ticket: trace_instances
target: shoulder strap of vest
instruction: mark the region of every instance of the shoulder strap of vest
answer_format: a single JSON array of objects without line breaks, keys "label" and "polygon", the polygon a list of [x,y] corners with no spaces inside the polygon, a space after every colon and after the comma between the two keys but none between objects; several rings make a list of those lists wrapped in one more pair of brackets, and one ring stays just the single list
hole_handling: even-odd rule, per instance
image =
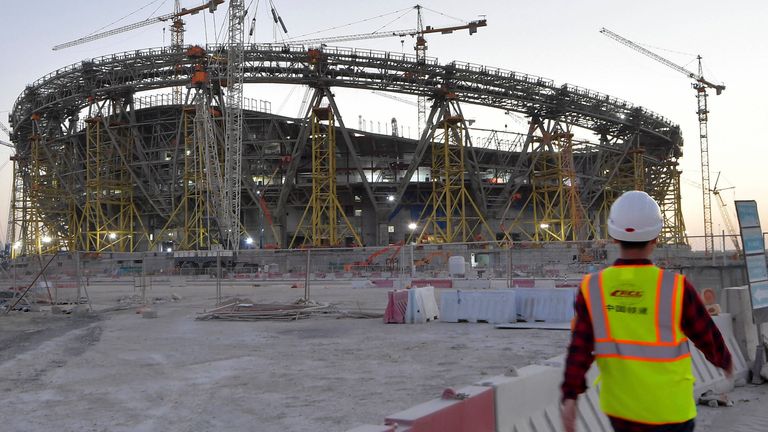
[{"label": "shoulder strap of vest", "polygon": [[607,340],[610,336],[610,332],[602,289],[602,271],[588,274],[584,281],[585,285],[583,288],[590,313],[593,327],[593,333],[596,341]]},{"label": "shoulder strap of vest", "polygon": [[657,337],[659,342],[664,343],[674,343],[676,340],[676,332],[675,313],[677,297],[677,283],[679,275],[673,272],[661,269],[659,276],[657,290]]}]

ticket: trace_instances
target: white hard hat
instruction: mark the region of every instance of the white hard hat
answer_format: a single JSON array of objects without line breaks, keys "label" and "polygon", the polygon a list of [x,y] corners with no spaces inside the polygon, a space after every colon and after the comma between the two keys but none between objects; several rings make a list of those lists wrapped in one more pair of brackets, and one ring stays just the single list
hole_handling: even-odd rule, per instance
[{"label": "white hard hat", "polygon": [[621,195],[611,206],[608,222],[608,232],[611,237],[619,241],[640,242],[651,241],[659,236],[663,226],[663,220],[659,206],[645,191],[628,191]]}]

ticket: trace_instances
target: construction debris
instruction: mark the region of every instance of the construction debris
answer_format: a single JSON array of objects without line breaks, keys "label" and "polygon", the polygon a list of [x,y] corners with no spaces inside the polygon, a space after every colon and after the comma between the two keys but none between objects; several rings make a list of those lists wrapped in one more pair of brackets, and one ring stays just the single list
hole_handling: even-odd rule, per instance
[{"label": "construction debris", "polygon": [[290,321],[321,315],[332,316],[339,318],[381,318],[383,314],[361,310],[353,311],[340,310],[332,304],[315,302],[311,300],[300,299],[292,304],[263,304],[255,303],[249,299],[233,298],[221,303],[214,309],[198,315],[197,320],[214,320],[212,319],[239,321],[275,320]]}]

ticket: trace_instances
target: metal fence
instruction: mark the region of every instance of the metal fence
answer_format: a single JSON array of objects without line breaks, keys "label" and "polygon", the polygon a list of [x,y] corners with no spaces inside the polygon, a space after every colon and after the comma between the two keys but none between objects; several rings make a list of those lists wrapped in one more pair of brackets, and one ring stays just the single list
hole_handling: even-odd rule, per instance
[{"label": "metal fence", "polygon": [[[584,274],[604,268],[618,257],[618,245],[605,241],[551,243],[521,242],[502,243],[488,242],[441,244],[399,244],[380,247],[303,249],[247,249],[234,253],[230,251],[191,251],[124,253],[89,253],[79,252],[23,257],[5,263],[2,267],[0,290],[7,299],[10,292],[15,298],[26,292],[25,298],[38,302],[77,303],[88,300],[88,287],[95,286],[146,300],[154,285],[193,282],[215,284],[217,298],[222,296],[222,281],[229,285],[247,281],[279,281],[308,287],[310,283],[332,283],[343,282],[365,286],[400,287],[415,284],[456,286],[455,280],[463,280],[467,287],[505,287],[574,286]],[[723,246],[709,255],[688,246],[658,246],[654,254],[653,260],[661,266],[686,272],[698,268],[732,268],[744,265],[740,252],[728,247],[730,239],[724,237],[714,243]],[[465,281],[477,281],[474,285]]]}]

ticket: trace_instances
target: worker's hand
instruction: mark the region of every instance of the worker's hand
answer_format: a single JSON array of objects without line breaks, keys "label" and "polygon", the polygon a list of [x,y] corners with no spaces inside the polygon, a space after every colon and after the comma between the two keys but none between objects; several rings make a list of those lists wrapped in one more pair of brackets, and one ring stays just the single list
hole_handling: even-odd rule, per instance
[{"label": "worker's hand", "polygon": [[575,399],[566,399],[563,403],[561,407],[561,415],[565,432],[576,432],[576,412],[577,404]]},{"label": "worker's hand", "polygon": [[727,369],[724,369],[724,373],[726,378],[729,380],[733,380],[733,362],[731,362],[731,363]]}]

